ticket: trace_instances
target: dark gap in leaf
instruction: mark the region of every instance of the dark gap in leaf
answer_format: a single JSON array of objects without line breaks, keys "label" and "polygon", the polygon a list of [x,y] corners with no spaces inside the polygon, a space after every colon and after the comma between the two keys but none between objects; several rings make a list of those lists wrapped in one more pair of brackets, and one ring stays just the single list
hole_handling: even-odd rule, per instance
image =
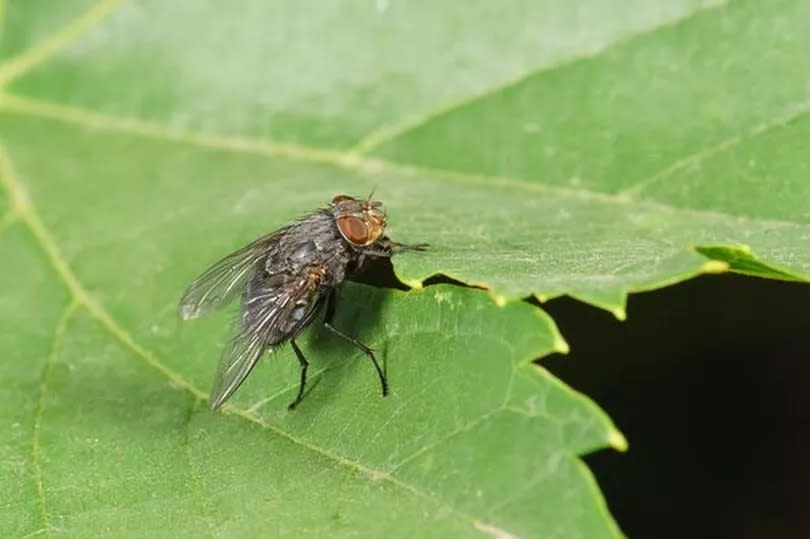
[{"label": "dark gap in leaf", "polygon": [[540,301],[535,295],[531,295],[527,297],[526,297],[521,300],[541,309],[545,309],[545,304]]},{"label": "dark gap in leaf", "polygon": [[426,287],[429,286],[441,284],[448,284],[468,288],[483,290],[487,289],[482,286],[466,283],[441,273],[437,273],[424,280],[422,284]]},{"label": "dark gap in leaf", "polygon": [[[404,283],[396,276],[391,259],[385,258],[369,259],[358,274],[352,276],[351,280],[357,282],[381,288],[389,288],[406,291],[412,289],[408,285]],[[466,283],[441,273],[437,273],[429,277],[422,282],[422,286],[426,287],[441,284],[448,284],[462,287],[484,290],[487,288],[480,286]]]},{"label": "dark gap in leaf", "polygon": [[810,445],[810,286],[730,275],[705,276],[657,291],[629,296],[628,321],[618,322],[608,313],[568,298],[558,298],[542,305],[554,318],[571,347],[570,355],[549,357],[540,363],[567,383],[595,400],[614,420],[630,442],[629,452],[602,451],[587,457],[613,514],[628,537],[801,537],[810,529],[810,467],[807,463]]},{"label": "dark gap in leaf", "polygon": [[369,259],[364,265],[362,270],[357,274],[352,276],[351,280],[357,282],[380,288],[388,288],[406,291],[411,288],[398,279],[393,269],[393,264],[389,258],[377,258],[375,259]]}]

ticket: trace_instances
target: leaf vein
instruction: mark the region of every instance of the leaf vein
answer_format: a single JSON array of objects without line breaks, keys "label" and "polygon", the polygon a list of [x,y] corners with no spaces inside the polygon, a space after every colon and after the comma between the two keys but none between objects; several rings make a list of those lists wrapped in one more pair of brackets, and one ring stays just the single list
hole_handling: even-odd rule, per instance
[{"label": "leaf vein", "polygon": [[[288,392],[295,390],[299,387],[299,382],[295,382],[284,387],[267,397],[261,399],[245,410],[250,413],[255,413],[266,404]],[[334,367],[330,366],[326,366],[316,371],[308,374],[308,379],[317,379],[317,377]]]},{"label": "leaf vein", "polygon": [[42,369],[38,386],[32,433],[31,454],[33,477],[37,494],[37,502],[43,528],[37,532],[51,538],[53,529],[45,492],[41,442],[42,423],[45,405],[45,398],[54,363],[57,361],[61,344],[71,318],[80,305],[73,298],[60,316],[54,330],[50,352]]},{"label": "leaf vein", "polygon": [[0,110],[59,121],[67,124],[158,140],[187,144],[207,149],[239,152],[285,158],[295,161],[329,165],[354,172],[372,174],[383,170],[408,176],[419,176],[431,175],[447,181],[490,188],[494,185],[503,188],[511,188],[518,192],[554,193],[559,195],[593,200],[601,203],[620,206],[641,205],[662,211],[677,212],[697,217],[736,219],[742,222],[776,226],[804,226],[797,222],[757,218],[720,212],[713,210],[697,209],[672,205],[649,199],[631,197],[623,193],[609,193],[580,188],[573,188],[512,177],[470,173],[415,165],[373,158],[366,158],[346,153],[318,148],[263,140],[176,130],[163,125],[135,118],[108,115],[46,101],[5,93],[0,96]]},{"label": "leaf vein", "polygon": [[424,446],[405,457],[395,464],[393,466],[388,473],[393,474],[398,470],[408,463],[433,450],[460,434],[469,431],[488,420],[492,416],[502,409],[498,407],[460,426],[443,437],[430,444]]},{"label": "leaf vein", "polygon": [[[7,192],[22,220],[32,232],[35,238],[78,306],[84,306],[103,328],[150,366],[165,375],[174,386],[189,392],[199,400],[207,401],[207,394],[164,364],[158,357],[135,341],[132,337],[100,304],[93,300],[68,265],[49,231],[42,221],[31,202],[4,146],[0,143],[0,182]],[[335,463],[359,473],[372,480],[383,480],[415,496],[446,508],[453,514],[469,522],[475,522],[474,517],[427,492],[390,474],[361,464],[294,435],[239,407],[227,404],[221,408],[224,413],[239,417]]]},{"label": "leaf vein", "polygon": [[368,450],[373,447],[378,439],[392,423],[395,418],[400,415],[403,409],[407,406],[420,398],[434,386],[438,384],[438,380],[434,380],[429,383],[424,385],[420,390],[415,392],[401,402],[394,411],[390,413],[388,418],[378,427],[375,434],[368,439],[363,448],[356,456],[358,460],[365,455]]},{"label": "leaf vein", "polygon": [[649,35],[661,29],[681,24],[704,12],[726,6],[727,0],[721,0],[716,3],[700,6],[693,11],[674,19],[656,23],[640,31],[632,31],[616,38],[592,50],[559,59],[546,64],[532,67],[483,89],[444,103],[428,111],[408,117],[398,122],[376,128],[361,138],[348,150],[348,154],[360,156],[366,155],[379,147],[423,126],[435,119],[453,112],[461,108],[518,85],[527,80],[579,62],[598,58],[614,48],[628,41]]},{"label": "leaf vein", "polygon": [[[340,430],[333,438],[329,444],[332,447],[338,447],[343,438],[345,434],[351,426],[355,425],[355,421],[362,407],[360,405],[356,405],[353,410],[351,414],[348,418],[345,418],[343,427]],[[310,424],[309,428],[310,428],[317,423],[314,421]]]},{"label": "leaf vein", "polygon": [[204,488],[199,468],[194,463],[191,448],[191,424],[198,405],[201,401],[199,399],[193,398],[189,404],[189,411],[183,426],[184,431],[183,452],[188,472],[190,485],[193,490],[200,509],[200,514],[207,525],[208,532],[211,537],[215,537],[213,518],[208,506]]},{"label": "leaf vein", "polygon": [[43,41],[0,65],[0,87],[5,85],[46,61],[64,49],[106,17],[120,4],[122,0],[100,0],[85,12],[81,14]]},{"label": "leaf vein", "polygon": [[641,193],[649,187],[685,168],[697,165],[712,157],[732,149],[742,143],[779,128],[784,127],[810,113],[810,101],[803,101],[787,107],[785,112],[779,116],[757,125],[744,133],[731,136],[709,147],[705,148],[681,158],[659,171],[620,191],[619,195],[633,196]]},{"label": "leaf vein", "polygon": [[545,471],[538,474],[521,487],[510,492],[509,495],[493,504],[485,510],[484,515],[485,518],[492,518],[496,512],[506,507],[522,496],[530,492],[549,478],[550,472]]}]

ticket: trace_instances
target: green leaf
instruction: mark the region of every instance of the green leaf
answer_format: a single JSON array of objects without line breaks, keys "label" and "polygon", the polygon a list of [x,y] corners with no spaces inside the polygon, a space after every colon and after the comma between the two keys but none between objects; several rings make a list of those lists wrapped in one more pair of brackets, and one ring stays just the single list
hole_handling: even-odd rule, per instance
[{"label": "green leaf", "polygon": [[[707,271],[731,270],[803,280],[810,275],[808,167],[792,158],[808,150],[806,70],[794,60],[810,47],[807,3],[780,0],[763,17],[756,2],[613,3],[592,1],[566,8],[534,2],[515,2],[511,9],[446,4],[439,12],[431,5],[390,5],[386,2],[287,6],[250,1],[235,13],[221,14],[217,5],[160,7],[160,17],[151,17],[156,4],[126,4],[50,61],[26,74],[9,71],[15,95],[5,97],[5,110],[56,119],[75,125],[289,158],[307,168],[314,163],[328,164],[329,176],[351,178],[350,187],[367,177],[397,209],[396,232],[414,236],[430,229],[434,252],[398,265],[400,278],[413,284],[438,271],[463,281],[488,286],[503,300],[534,294],[543,299],[566,293],[623,315],[627,293],[661,286]],[[737,258],[704,246],[744,247],[758,263],[735,266]]]},{"label": "green leaf", "polygon": [[[261,179],[266,174],[285,176],[289,203],[307,209],[331,191],[321,172],[252,157],[121,136],[88,134],[38,121],[15,119],[5,132],[25,138],[48,125],[47,160],[38,159],[26,145],[10,143],[0,171],[19,218],[5,230],[0,255],[11,263],[4,275],[5,304],[0,313],[7,327],[24,324],[26,333],[6,335],[3,379],[14,383],[2,393],[3,425],[13,425],[5,461],[15,463],[2,501],[4,530],[14,536],[45,529],[70,535],[96,534],[108,529],[150,534],[178,525],[194,534],[307,533],[474,535],[482,529],[529,535],[557,529],[579,536],[614,536],[616,532],[587,471],[574,456],[605,445],[624,446],[622,437],[598,409],[532,363],[532,359],[567,349],[551,320],[535,307],[519,301],[500,308],[482,291],[442,285],[408,293],[376,290],[361,285],[347,286],[335,324],[377,348],[386,361],[393,394],[382,400],[373,368],[355,350],[315,330],[303,348],[312,362],[312,392],[294,413],[285,409],[297,389],[298,363],[286,348],[263,362],[226,410],[231,419],[202,409],[197,400],[204,397],[228,323],[227,315],[180,326],[174,315],[181,286],[209,260],[234,247],[234,233],[265,225],[254,213],[270,207]],[[100,190],[97,182],[83,182],[73,175],[118,179]],[[145,175],[133,161],[155,167],[156,175]]]},{"label": "green leaf", "polygon": [[[0,500],[0,530],[6,535],[160,534],[180,528],[192,535],[458,535],[595,537],[620,535],[578,455],[609,445],[623,448],[621,435],[595,406],[530,362],[566,346],[547,316],[517,298],[571,295],[623,316],[627,293],[667,285],[703,272],[732,271],[778,279],[810,279],[810,191],[805,160],[809,138],[807,68],[799,61],[810,47],[810,6],[800,0],[772,2],[765,13],[754,0],[702,1],[451,2],[317,1],[290,3],[250,0],[225,10],[220,3],[74,1],[3,3],[0,115],[0,254],[4,263],[0,317],[13,331],[0,335],[0,407],[4,485]],[[338,323],[380,349],[386,358],[394,394],[381,400],[371,366],[344,346],[313,330],[305,346],[319,380],[298,411],[284,410],[297,381],[297,364],[286,350],[264,360],[222,416],[201,406],[228,323],[226,315],[180,327],[173,317],[178,294],[193,275],[234,248],[343,192],[365,194],[374,188],[389,210],[391,234],[398,241],[431,243],[430,251],[396,258],[398,277],[416,287],[440,272],[489,291],[440,286],[404,293],[347,286]]]}]

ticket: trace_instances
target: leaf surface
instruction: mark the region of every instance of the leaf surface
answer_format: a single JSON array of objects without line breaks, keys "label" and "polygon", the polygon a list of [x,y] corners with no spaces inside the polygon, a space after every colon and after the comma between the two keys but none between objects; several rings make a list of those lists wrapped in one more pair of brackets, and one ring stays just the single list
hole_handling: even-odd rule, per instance
[{"label": "leaf surface", "polygon": [[[333,535],[610,537],[620,535],[579,455],[625,441],[598,408],[530,362],[566,347],[548,316],[517,298],[571,295],[623,316],[627,293],[661,287],[703,272],[732,271],[778,279],[810,279],[808,151],[808,4],[799,0],[773,2],[765,14],[754,0],[727,2],[675,1],[475,2],[245,2],[225,11],[220,4],[70,0],[52,9],[41,1],[8,2],[3,13],[0,74],[0,255],[4,261],[0,318],[14,330],[0,335],[2,461],[9,488],[0,493],[0,527],[5,535],[97,535],[117,531],[148,535],[181,528],[191,535]],[[347,286],[337,322],[383,353],[394,393],[380,399],[373,370],[362,357],[314,329],[305,342],[317,382],[298,411],[285,411],[297,382],[297,363],[287,349],[265,359],[223,415],[206,412],[202,404],[228,324],[227,314],[181,326],[175,319],[176,300],[188,280],[215,259],[343,192],[363,195],[374,189],[388,207],[391,235],[400,242],[430,242],[431,250],[397,257],[396,274],[413,286],[440,272],[488,291],[437,285],[406,293]]]}]

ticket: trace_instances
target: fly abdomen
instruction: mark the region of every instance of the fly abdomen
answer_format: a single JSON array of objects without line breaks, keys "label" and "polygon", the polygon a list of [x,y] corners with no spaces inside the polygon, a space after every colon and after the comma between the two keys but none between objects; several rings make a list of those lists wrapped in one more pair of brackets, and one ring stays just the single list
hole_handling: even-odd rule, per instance
[{"label": "fly abdomen", "polygon": [[311,320],[318,305],[319,290],[325,279],[325,269],[321,266],[308,266],[296,275],[282,274],[270,274],[263,270],[250,281],[246,290],[242,308],[242,321],[244,329],[265,336],[265,345],[276,345],[295,335],[307,326]]}]

